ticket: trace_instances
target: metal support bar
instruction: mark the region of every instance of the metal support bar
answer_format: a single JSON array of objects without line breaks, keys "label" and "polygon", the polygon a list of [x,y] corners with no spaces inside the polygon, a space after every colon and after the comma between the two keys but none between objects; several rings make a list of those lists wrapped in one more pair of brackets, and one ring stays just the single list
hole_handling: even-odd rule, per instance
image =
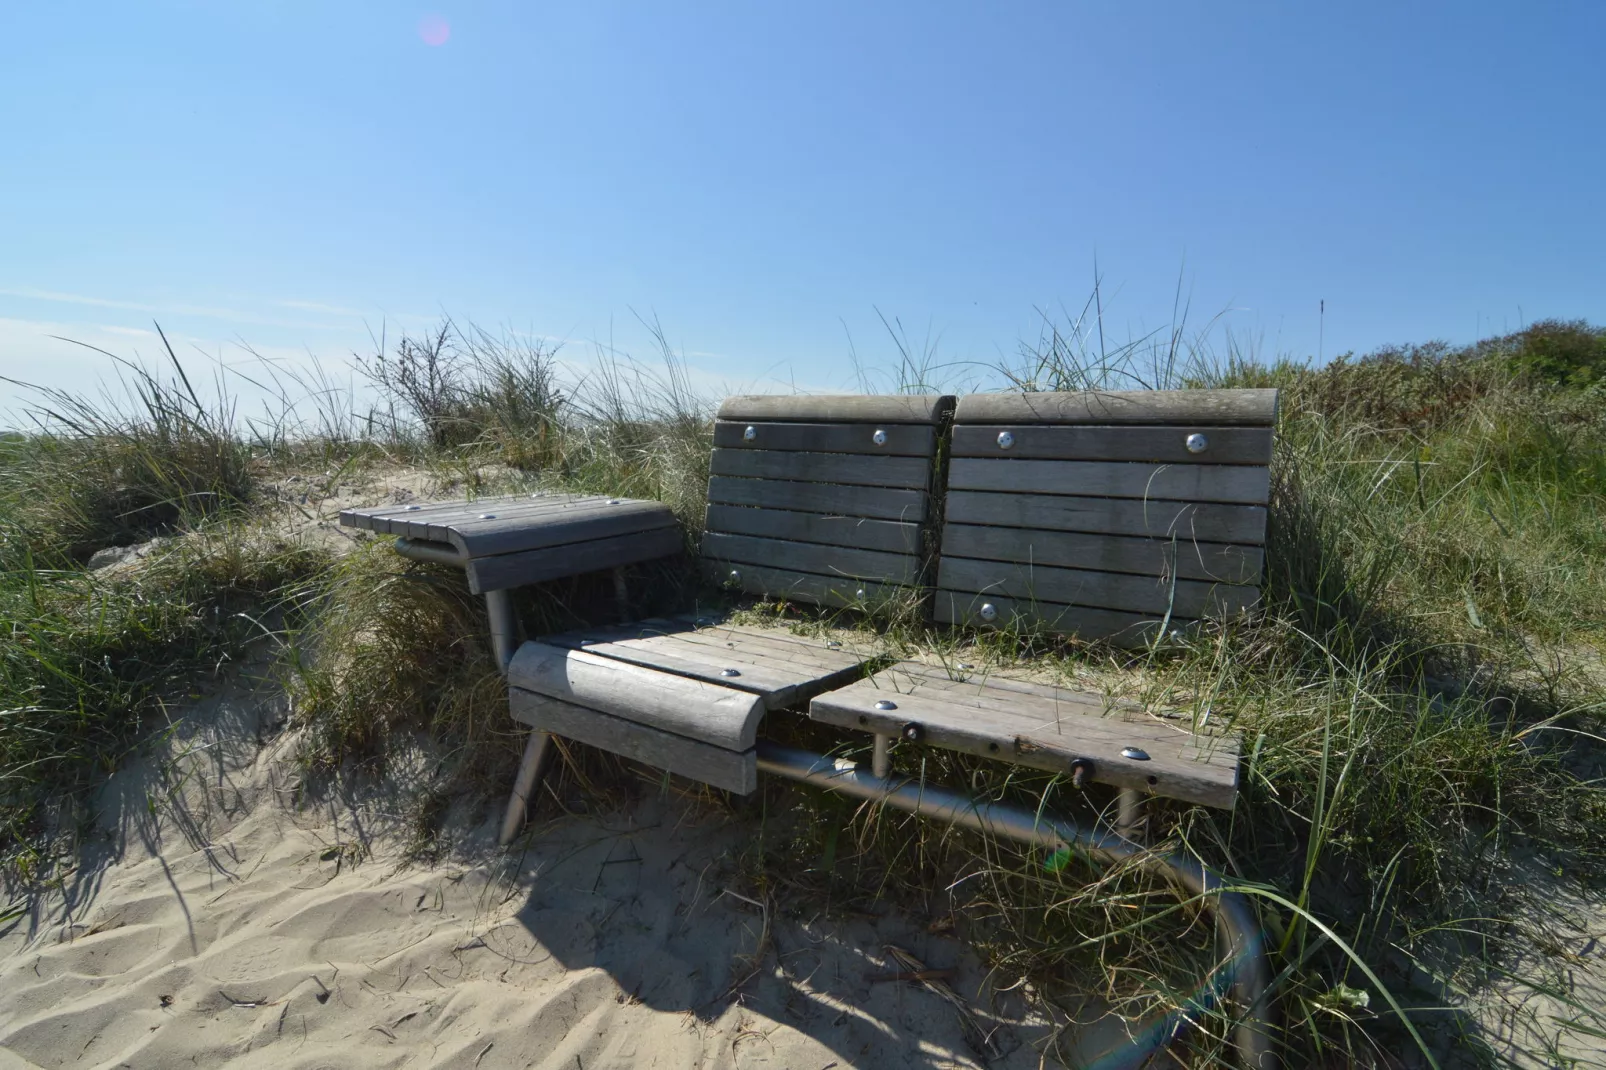
[{"label": "metal support bar", "polygon": [[506,676],[508,666],[518,646],[518,622],[512,606],[511,592],[507,590],[487,591],[484,595],[489,618],[493,652],[499,672]]},{"label": "metal support bar", "polygon": [[[1271,1046],[1276,1016],[1267,990],[1269,972],[1258,924],[1245,896],[1223,889],[1221,877],[1194,858],[1148,851],[1121,837],[1084,830],[1072,823],[1009,804],[980,802],[941,786],[868,775],[857,764],[760,740],[757,758],[760,771],[803,782],[820,788],[945,821],[955,825],[1052,849],[1068,848],[1107,864],[1130,859],[1171,879],[1214,908],[1218,931],[1228,958],[1219,975],[1210,981],[1211,992],[1229,986],[1246,1013],[1233,1034],[1240,1064],[1246,1070],[1275,1070],[1278,1064]],[[1135,1036],[1153,1036],[1154,1051],[1166,1045],[1181,1020],[1174,1014],[1156,1028],[1136,1031]],[[1138,1052],[1138,1066],[1151,1052]]]},{"label": "metal support bar", "polygon": [[550,745],[551,736],[547,731],[531,730],[522,758],[513,792],[503,819],[499,837],[499,844],[506,847],[524,825],[527,815],[529,798],[533,792]]},{"label": "metal support bar", "polygon": [[890,744],[893,737],[885,734],[877,733],[874,737],[872,760],[872,771],[874,776],[885,779],[890,774]]},{"label": "metal support bar", "polygon": [[1146,818],[1143,797],[1137,790],[1128,788],[1119,789],[1117,801],[1118,811],[1116,829],[1119,834],[1135,842],[1142,842]]},{"label": "metal support bar", "polygon": [[401,537],[396,539],[394,546],[395,551],[402,556],[414,560],[430,562],[466,569],[468,560],[457,548],[447,543]]}]

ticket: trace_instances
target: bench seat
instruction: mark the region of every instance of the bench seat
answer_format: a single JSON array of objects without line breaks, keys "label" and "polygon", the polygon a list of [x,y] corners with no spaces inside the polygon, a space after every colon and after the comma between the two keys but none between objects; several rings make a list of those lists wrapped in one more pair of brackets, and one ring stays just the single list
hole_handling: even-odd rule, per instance
[{"label": "bench seat", "polygon": [[1092,693],[993,675],[952,674],[940,666],[903,660],[851,685],[815,697],[809,705],[810,718],[837,726],[885,735],[1074,776],[1080,767],[1082,780],[1229,810],[1237,792],[1240,739],[1236,734],[1211,735],[1195,730],[1186,718],[1166,718],[1137,704]]},{"label": "bench seat", "polygon": [[769,710],[803,706],[814,696],[857,679],[876,661],[871,654],[842,649],[840,643],[795,636],[784,631],[680,618],[663,618],[622,626],[589,628],[522,644],[509,665],[510,707],[513,718],[536,729],[581,742],[740,794],[750,794],[757,786],[756,740],[759,724]]}]

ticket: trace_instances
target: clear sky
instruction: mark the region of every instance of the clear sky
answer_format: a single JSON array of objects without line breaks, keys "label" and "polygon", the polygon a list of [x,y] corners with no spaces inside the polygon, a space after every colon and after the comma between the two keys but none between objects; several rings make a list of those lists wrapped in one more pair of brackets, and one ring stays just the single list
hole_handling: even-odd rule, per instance
[{"label": "clear sky", "polygon": [[1464,341],[1547,316],[1606,318],[1606,3],[825,3],[452,3],[145,1],[7,4],[0,42],[0,375],[81,386],[110,362],[45,337],[62,333],[130,355],[155,356],[150,321],[159,320],[183,349],[238,359],[237,339],[272,355],[340,361],[375,329],[423,326],[441,313],[567,340],[576,357],[598,339],[645,351],[636,315],[656,316],[708,382],[853,389],[850,350],[870,364],[892,357],[877,309],[950,362],[993,362],[1038,333],[1038,309],[1081,309],[1098,263],[1115,336],[1167,325],[1180,275],[1200,328],[1216,313],[1266,356],[1327,354],[1436,337]]}]

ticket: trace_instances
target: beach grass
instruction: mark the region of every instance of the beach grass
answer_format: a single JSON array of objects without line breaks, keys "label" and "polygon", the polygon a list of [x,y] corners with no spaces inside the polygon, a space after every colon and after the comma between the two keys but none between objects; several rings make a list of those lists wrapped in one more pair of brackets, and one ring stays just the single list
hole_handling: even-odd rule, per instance
[{"label": "beach grass", "polygon": [[[1600,1007],[1566,1008],[1565,969],[1588,938],[1549,904],[1606,887],[1606,420],[1606,335],[1585,325],[1549,323],[1469,347],[1411,346],[1327,363],[1257,362],[1229,344],[1210,351],[1178,327],[1107,350],[1084,318],[1053,324],[998,376],[1018,389],[1275,385],[1282,393],[1262,612],[1138,653],[1050,637],[933,630],[912,617],[842,616],[891,653],[947,656],[1113,691],[1243,733],[1242,794],[1230,814],[1160,801],[1150,807],[1150,839],[1198,855],[1254,897],[1270,944],[1288,1065],[1545,1065],[1565,1038],[1606,1030]],[[309,769],[325,777],[382,774],[390,748],[423,735],[446,755],[418,808],[425,843],[448,795],[479,792],[494,807],[520,747],[483,636],[483,611],[455,574],[401,560],[377,540],[335,560],[267,539],[253,524],[267,472],[314,468],[326,477],[381,464],[421,467],[462,494],[559,487],[666,500],[696,541],[708,471],[710,401],[693,392],[673,351],[649,366],[604,354],[582,380],[564,380],[552,351],[447,322],[430,335],[404,338],[366,364],[378,400],[363,412],[237,428],[227,408],[206,407],[180,376],[140,379],[144,409],[114,417],[83,398],[47,394],[39,428],[0,441],[5,611],[27,641],[10,646],[1,683],[8,858],[38,868],[40,836],[63,828],[52,807],[85,794],[197,672],[242,641],[262,606],[318,606],[283,635]],[[1102,871],[780,783],[741,810],[762,820],[744,870],[759,900],[846,910],[885,900],[950,926],[986,952],[1000,979],[1068,1004],[1089,991],[1133,1020],[1168,1012],[1186,1021],[1175,1051],[1195,1067],[1225,1059],[1229,1012],[1197,997],[1215,948],[1198,909],[1138,870]],[[893,759],[904,772],[1093,821],[1113,800],[1003,763],[899,746]],[[605,797],[651,780],[621,761],[567,747],[542,796],[549,807],[586,792]],[[531,633],[575,626],[612,588],[523,591],[519,608]],[[105,577],[81,567],[96,548],[175,533],[170,565]],[[675,561],[637,571],[642,608],[721,601]],[[1548,994],[1565,1013],[1520,1010],[1496,1030],[1477,1010],[1492,994]],[[821,627],[820,614],[781,604],[746,611],[800,629]],[[856,756],[869,746],[796,726],[800,741]],[[934,371],[923,359],[907,386],[925,386]]]}]

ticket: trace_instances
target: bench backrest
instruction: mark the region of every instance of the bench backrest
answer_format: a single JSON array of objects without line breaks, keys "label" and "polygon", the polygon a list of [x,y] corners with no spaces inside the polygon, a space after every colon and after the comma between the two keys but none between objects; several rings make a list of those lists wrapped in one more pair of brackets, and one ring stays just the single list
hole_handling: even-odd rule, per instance
[{"label": "bench backrest", "polygon": [[958,400],[953,425],[935,611],[938,622],[1060,632],[1136,646],[1196,619],[1230,615],[1255,604],[1262,571],[1276,390],[1188,390],[971,395]]},{"label": "bench backrest", "polygon": [[702,560],[708,578],[750,593],[824,605],[881,605],[927,584],[921,568],[937,522],[932,506],[940,428],[955,403],[949,396],[737,396],[724,400],[716,420]]}]

